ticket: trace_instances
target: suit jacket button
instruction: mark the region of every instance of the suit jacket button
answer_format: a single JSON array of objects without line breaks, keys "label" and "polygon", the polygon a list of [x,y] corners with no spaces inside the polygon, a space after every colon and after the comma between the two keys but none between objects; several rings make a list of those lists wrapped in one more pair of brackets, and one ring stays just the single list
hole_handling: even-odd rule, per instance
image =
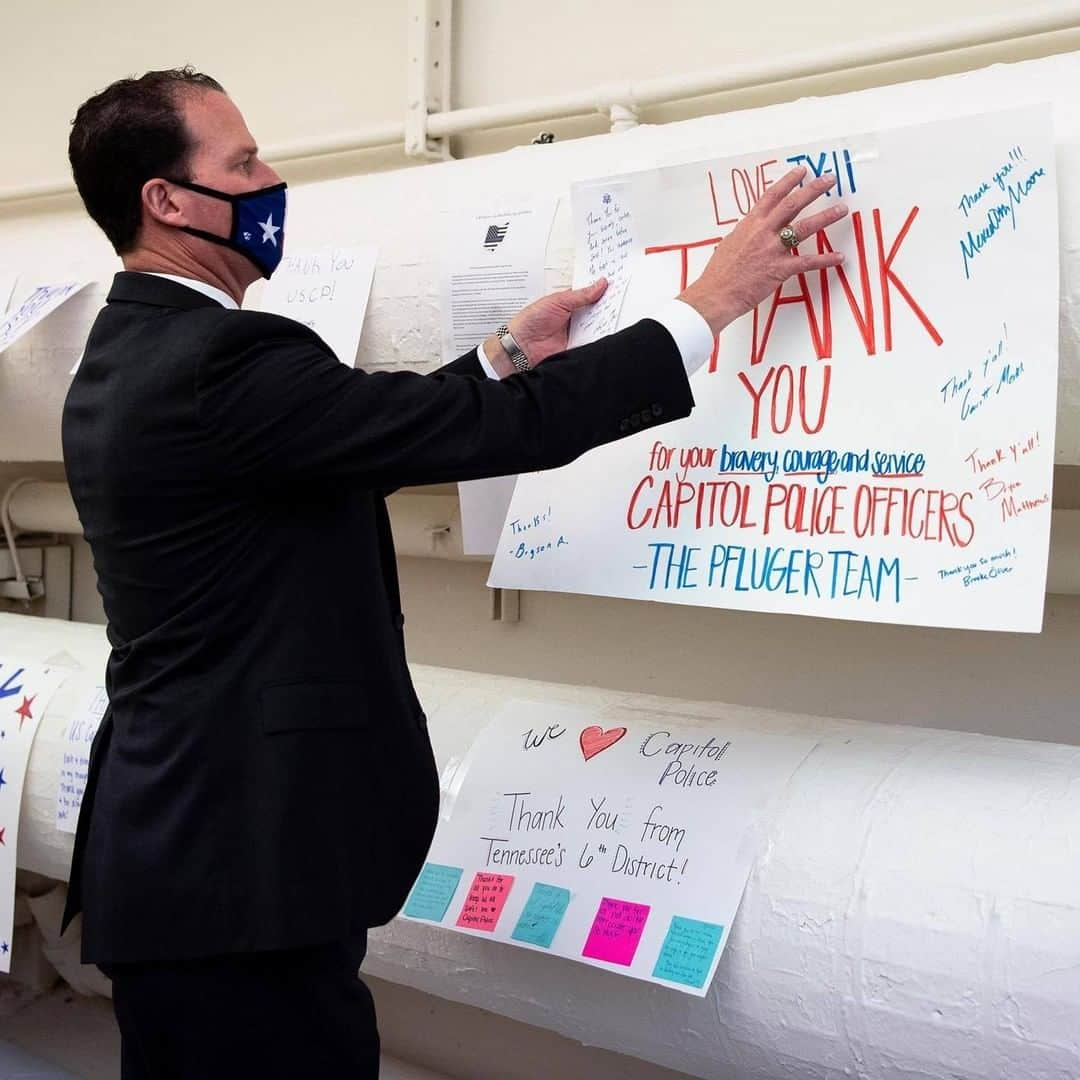
[{"label": "suit jacket button", "polygon": [[652,417],[650,409],[643,409],[640,414],[642,423],[647,425],[652,422]]},{"label": "suit jacket button", "polygon": [[639,414],[635,413],[630,416],[629,421],[632,428],[637,429],[641,426],[641,419]]},{"label": "suit jacket button", "polygon": [[654,403],[651,407],[651,412],[654,417],[660,417],[663,413],[663,406],[658,403]]},{"label": "suit jacket button", "polygon": [[620,421],[619,430],[622,433],[627,433],[630,429],[630,423],[628,419],[625,418]]}]

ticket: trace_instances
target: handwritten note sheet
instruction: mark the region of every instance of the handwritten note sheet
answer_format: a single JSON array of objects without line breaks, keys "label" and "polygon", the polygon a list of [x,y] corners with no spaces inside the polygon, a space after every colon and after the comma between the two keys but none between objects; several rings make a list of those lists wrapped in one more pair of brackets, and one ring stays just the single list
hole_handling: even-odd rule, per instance
[{"label": "handwritten note sheet", "polygon": [[54,284],[39,285],[16,309],[5,316],[0,322],[0,353],[16,342],[89,283],[85,281],[73,281]]},{"label": "handwritten note sheet", "polygon": [[0,972],[10,972],[14,914],[16,857],[22,793],[27,763],[39,722],[52,697],[72,671],[22,663],[12,658],[0,657]]},{"label": "handwritten note sheet", "polygon": [[[693,376],[694,413],[671,425],[642,424],[633,436],[597,449],[562,469],[519,478],[489,579],[493,587],[543,589],[868,621],[1033,632],[1041,629],[1049,539],[1058,357],[1058,253],[1054,147],[1048,106],[1034,106],[864,135],[845,135],[756,154],[655,170],[617,179],[632,190],[638,257],[618,322],[627,326],[679,292],[779,176],[796,164],[838,178],[833,195],[849,207],[848,219],[804,243],[801,251],[843,250],[844,266],[794,277],[721,334],[711,360]],[[592,187],[574,195],[587,218],[597,198]]]},{"label": "handwritten note sheet", "polygon": [[315,331],[331,348],[342,363],[350,367],[354,365],[376,266],[377,249],[372,246],[330,247],[287,255],[263,292],[260,304],[262,310],[276,313],[302,323]]},{"label": "handwritten note sheet", "polygon": [[88,775],[90,748],[108,704],[108,696],[103,685],[91,690],[75,711],[64,733],[63,750],[58,781],[56,812],[56,829],[63,832],[75,833]]},{"label": "handwritten note sheet", "polygon": [[513,475],[475,481],[459,482],[458,487],[462,529],[463,552],[468,555],[491,555],[496,551],[512,496],[517,477]]},{"label": "handwritten note sheet", "polygon": [[570,346],[576,347],[611,333],[618,328],[619,317],[637,249],[631,200],[633,196],[631,184],[614,182],[600,185],[586,185],[576,189],[572,205],[575,233],[575,267],[573,284],[576,289],[590,284],[601,277],[607,277],[608,287],[598,302],[572,316]]},{"label": "handwritten note sheet", "polygon": [[702,996],[718,964],[757,850],[755,841],[771,801],[816,743],[803,735],[782,736],[663,718],[606,719],[587,710],[512,701],[475,741],[463,776],[452,779],[456,794],[440,824],[427,862],[405,907],[403,916],[563,957]]}]

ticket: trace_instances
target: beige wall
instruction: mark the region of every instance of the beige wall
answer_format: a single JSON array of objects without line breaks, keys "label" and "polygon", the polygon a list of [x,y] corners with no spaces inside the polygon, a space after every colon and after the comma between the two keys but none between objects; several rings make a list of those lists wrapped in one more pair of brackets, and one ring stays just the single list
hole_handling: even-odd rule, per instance
[{"label": "beige wall", "polygon": [[[117,77],[189,62],[217,77],[241,105],[256,136],[265,147],[401,118],[405,110],[407,4],[402,0],[324,0],[322,4],[205,0],[152,6],[138,0],[8,0],[3,6],[0,40],[0,90],[7,105],[0,115],[0,190],[67,178],[66,141],[68,125],[78,103]],[[775,0],[767,5],[718,3],[714,0],[601,0],[540,4],[519,0],[458,0],[453,5],[452,105],[466,107],[589,88],[597,84],[729,66],[846,46],[878,44],[885,36],[927,32],[1025,12],[1014,0],[910,0],[905,5]],[[929,75],[1080,47],[1078,30],[869,70],[858,70],[757,92],[648,110],[646,120],[666,120],[725,108]],[[476,135],[454,141],[457,156],[521,141],[543,125],[565,136],[606,130],[601,119],[530,125],[528,130]],[[291,178],[336,174],[353,166],[398,166],[406,162],[398,152],[293,167]],[[1080,6],[1058,1],[1057,10],[1075,9],[1080,28]]]},{"label": "beige wall", "polygon": [[[1074,598],[1051,598],[1045,632],[1038,636],[973,634],[756,615],[560,595],[528,594],[519,625],[492,623],[482,565],[404,559],[401,564],[413,660],[521,675],[891,722],[905,722],[1077,742],[1075,661],[1080,652],[1080,603]],[[153,10],[134,0],[17,2],[5,5],[0,51],[0,91],[19,106],[0,112],[0,141],[14,151],[0,156],[0,191],[64,178],[67,124],[78,101],[119,75],[190,61],[220,78],[244,109],[254,132],[265,147],[402,117],[405,105],[407,5],[397,0],[312,5],[189,3]],[[903,6],[776,1],[766,8],[692,0],[652,3],[529,4],[516,0],[459,0],[453,5],[452,104],[470,106],[584,88],[606,81],[639,79],[862,43],[1018,12],[1013,0],[915,0]],[[646,110],[643,120],[660,121],[753,104],[1080,48],[1080,28],[1035,38],[899,63]],[[49,222],[54,247],[86,244],[89,233],[71,199],[0,205],[0,267],[4,237],[17,244]],[[606,130],[599,117],[545,122],[454,139],[455,154],[466,156],[528,140],[541,127],[565,137]],[[283,171],[294,181],[411,163],[393,149],[290,164]],[[88,622],[103,619],[87,546],[74,538],[73,615]],[[1055,505],[1080,508],[1080,468],[1058,467]],[[0,488],[18,474],[60,478],[57,464],[0,465]],[[19,424],[10,405],[6,414],[0,370],[0,424]]]}]

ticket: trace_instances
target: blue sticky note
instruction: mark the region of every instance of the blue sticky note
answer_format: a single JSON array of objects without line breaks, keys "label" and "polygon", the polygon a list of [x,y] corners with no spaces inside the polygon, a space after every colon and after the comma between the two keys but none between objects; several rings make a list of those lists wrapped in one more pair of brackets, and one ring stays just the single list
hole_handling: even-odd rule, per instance
[{"label": "blue sticky note", "polygon": [[513,939],[544,947],[549,948],[568,907],[572,895],[568,889],[536,882],[511,935]]},{"label": "blue sticky note", "polygon": [[425,863],[404,908],[404,914],[410,917],[438,922],[443,921],[463,874],[463,869],[432,863]]},{"label": "blue sticky note", "polygon": [[653,977],[700,989],[704,987],[724,931],[724,926],[676,916],[672,919],[653,971]]}]

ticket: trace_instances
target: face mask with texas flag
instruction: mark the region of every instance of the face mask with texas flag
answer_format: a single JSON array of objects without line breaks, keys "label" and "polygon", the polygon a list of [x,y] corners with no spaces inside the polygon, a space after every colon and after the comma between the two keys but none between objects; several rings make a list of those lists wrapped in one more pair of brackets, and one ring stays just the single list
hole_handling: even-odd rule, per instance
[{"label": "face mask with texas flag", "polygon": [[224,192],[185,180],[170,180],[170,182],[197,193],[230,202],[233,209],[230,236],[224,237],[189,226],[177,226],[187,233],[225,246],[247,257],[265,278],[270,278],[283,257],[284,227],[286,204],[286,183],[282,183],[248,192],[234,194]]}]

